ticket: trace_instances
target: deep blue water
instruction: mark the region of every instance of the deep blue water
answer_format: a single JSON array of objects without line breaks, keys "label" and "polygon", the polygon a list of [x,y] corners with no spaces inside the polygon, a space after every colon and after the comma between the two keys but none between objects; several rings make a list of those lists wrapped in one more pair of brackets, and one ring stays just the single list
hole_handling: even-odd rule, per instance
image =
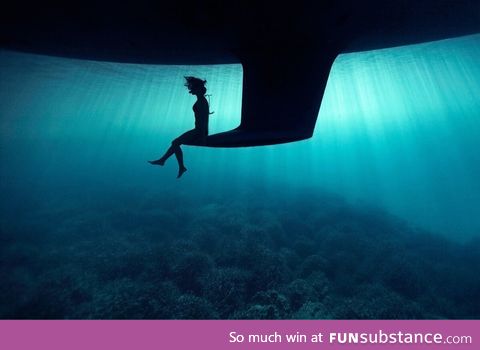
[{"label": "deep blue water", "polygon": [[211,101],[210,133],[236,128],[240,120],[242,69],[240,65],[198,66],[156,66],[87,61],[0,51],[0,229],[0,318],[478,318],[480,314],[480,278],[476,270],[480,262],[480,35],[473,36],[400,48],[340,55],[334,63],[312,140],[258,148],[220,149],[184,147],[187,173],[177,181],[174,157],[163,168],[151,166],[145,161],[159,157],[175,136],[193,127],[192,97],[183,86],[183,75],[194,75],[206,79]]}]

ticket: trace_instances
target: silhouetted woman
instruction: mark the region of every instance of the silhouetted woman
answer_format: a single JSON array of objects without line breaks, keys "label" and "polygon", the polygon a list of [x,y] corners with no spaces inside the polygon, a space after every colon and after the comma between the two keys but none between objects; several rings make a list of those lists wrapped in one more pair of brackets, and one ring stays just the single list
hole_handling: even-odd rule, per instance
[{"label": "silhouetted woman", "polygon": [[206,91],[205,85],[206,81],[192,76],[187,76],[185,85],[188,89],[189,93],[196,96],[197,100],[193,106],[193,109],[195,117],[195,128],[186,132],[174,140],[172,142],[170,147],[160,159],[153,161],[149,161],[150,164],[159,165],[163,166],[166,160],[173,154],[176,156],[179,168],[177,178],[179,178],[187,171],[183,161],[183,153],[180,146],[183,144],[196,145],[205,145],[208,133],[209,106],[205,97]]}]

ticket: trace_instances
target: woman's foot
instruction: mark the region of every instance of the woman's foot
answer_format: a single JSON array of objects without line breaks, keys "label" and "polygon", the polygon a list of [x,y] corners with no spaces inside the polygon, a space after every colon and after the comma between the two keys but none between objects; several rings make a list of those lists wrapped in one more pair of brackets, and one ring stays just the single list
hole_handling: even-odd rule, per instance
[{"label": "woman's foot", "polygon": [[177,178],[180,178],[187,170],[187,168],[183,167],[181,169],[180,167],[178,173]]},{"label": "woman's foot", "polygon": [[158,165],[163,166],[165,162],[165,161],[161,159],[157,159],[159,160],[151,161],[147,161],[151,164],[154,165]]}]

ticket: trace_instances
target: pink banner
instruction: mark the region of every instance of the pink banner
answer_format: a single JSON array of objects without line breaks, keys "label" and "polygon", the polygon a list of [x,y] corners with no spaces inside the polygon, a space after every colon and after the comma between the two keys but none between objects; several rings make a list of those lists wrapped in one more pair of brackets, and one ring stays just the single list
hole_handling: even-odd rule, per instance
[{"label": "pink banner", "polygon": [[159,321],[0,321],[0,349],[17,350],[34,350],[38,349],[59,350],[113,349],[117,350],[184,349],[314,349],[348,350],[361,349],[408,349],[412,350],[425,349],[440,350],[445,349],[456,350],[467,349],[476,350],[480,349],[480,344],[476,338],[480,331],[480,321],[445,321],[441,320],[429,321],[344,321],[340,320],[326,321],[196,321]]}]

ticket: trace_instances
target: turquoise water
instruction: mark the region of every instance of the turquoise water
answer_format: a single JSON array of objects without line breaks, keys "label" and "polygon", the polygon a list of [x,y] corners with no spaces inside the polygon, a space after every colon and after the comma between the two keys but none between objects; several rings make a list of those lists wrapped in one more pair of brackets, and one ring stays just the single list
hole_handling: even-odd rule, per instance
[{"label": "turquoise water", "polygon": [[211,101],[210,133],[225,131],[237,126],[241,117],[242,69],[240,65],[196,66],[137,65],[58,58],[0,50],[0,318],[161,318],[170,319],[395,318],[478,318],[480,314],[480,176],[480,34],[426,44],[338,56],[333,66],[312,139],[295,143],[263,147],[228,149],[184,147],[187,173],[177,181],[177,166],[173,157],[163,168],[146,163],[161,156],[173,138],[193,127],[193,98],[183,86],[185,74],[206,78]]},{"label": "turquoise water", "polygon": [[183,86],[183,75],[196,75],[207,79],[213,113],[210,124],[211,133],[228,130],[238,125],[240,118],[242,82],[241,65],[201,66],[166,66],[123,64],[75,60],[2,51],[0,55],[1,171],[2,185],[33,189],[52,185],[87,186],[90,181],[128,188],[171,188],[177,191],[221,191],[225,188],[238,193],[253,186],[265,191],[325,190],[339,195],[355,205],[377,206],[407,221],[414,226],[434,231],[456,240],[465,240],[480,233],[480,156],[478,151],[480,139],[480,35],[456,39],[377,51],[340,55],[334,63],[312,139],[292,144],[254,148],[232,149],[184,148],[189,173],[180,181],[175,180],[176,166],[173,157],[164,169],[148,166],[145,161],[160,156],[173,138],[193,126],[192,98]]}]

